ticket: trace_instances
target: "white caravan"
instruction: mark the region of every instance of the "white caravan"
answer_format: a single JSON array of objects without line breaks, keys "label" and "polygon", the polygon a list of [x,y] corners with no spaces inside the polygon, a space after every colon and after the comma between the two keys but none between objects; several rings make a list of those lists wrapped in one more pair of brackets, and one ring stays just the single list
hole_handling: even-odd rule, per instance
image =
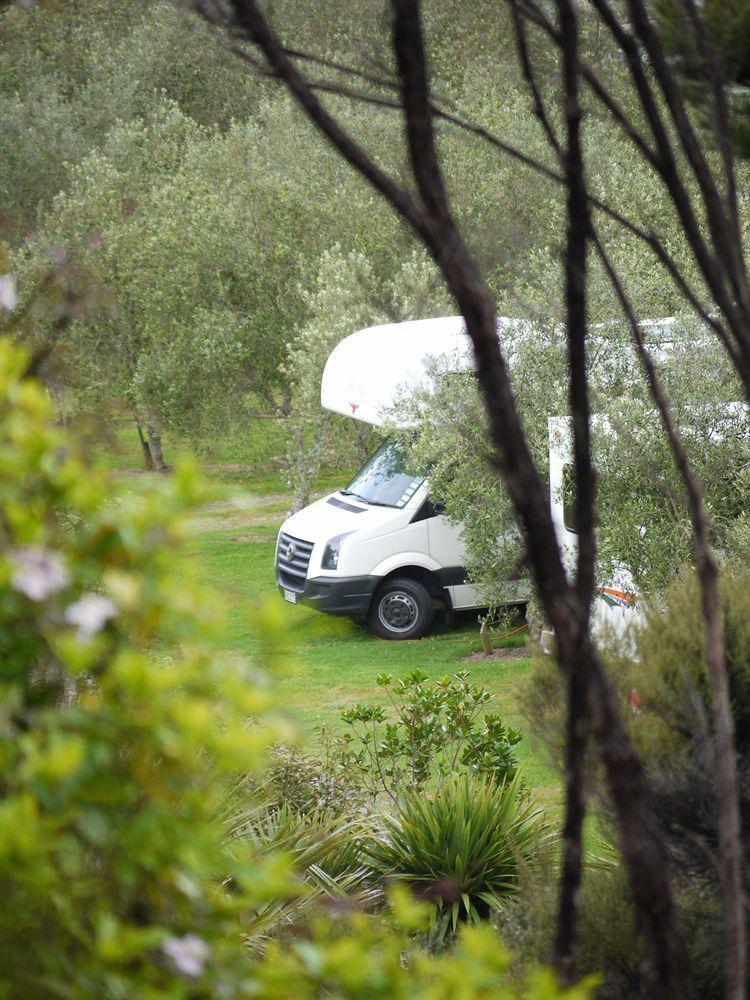
[{"label": "white caravan", "polygon": [[[279,531],[275,559],[277,582],[284,599],[293,604],[302,603],[334,615],[364,618],[376,634],[387,639],[411,639],[423,636],[431,624],[437,602],[448,611],[481,608],[487,604],[467,580],[461,527],[446,520],[441,503],[430,497],[428,480],[407,473],[397,439],[386,440],[345,489],[338,490],[289,517]],[[470,343],[461,316],[374,326],[346,337],[331,353],[324,371],[321,388],[321,405],[334,412],[378,426],[393,425],[399,399],[411,390],[436,388],[435,364],[450,372],[474,370]],[[570,452],[566,420],[550,420],[550,501],[557,534],[566,552],[573,552],[576,544],[565,496]],[[600,588],[608,602],[596,610],[599,616],[621,618],[631,601],[624,589]],[[499,320],[501,330],[521,321]]]}]

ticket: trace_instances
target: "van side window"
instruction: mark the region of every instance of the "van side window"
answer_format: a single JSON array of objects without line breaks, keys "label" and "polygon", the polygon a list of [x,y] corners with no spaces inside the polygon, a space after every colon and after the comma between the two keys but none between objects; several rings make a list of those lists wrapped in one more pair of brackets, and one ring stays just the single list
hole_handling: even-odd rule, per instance
[{"label": "van side window", "polygon": [[570,532],[576,533],[576,487],[575,470],[573,464],[567,464],[563,466],[562,486],[563,518],[565,529]]}]

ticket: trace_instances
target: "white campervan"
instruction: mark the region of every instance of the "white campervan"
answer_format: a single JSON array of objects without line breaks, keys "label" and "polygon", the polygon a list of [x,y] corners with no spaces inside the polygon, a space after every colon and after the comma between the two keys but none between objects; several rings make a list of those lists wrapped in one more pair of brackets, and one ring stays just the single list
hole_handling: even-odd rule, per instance
[{"label": "white campervan", "polygon": [[[429,629],[437,602],[448,611],[481,608],[487,603],[467,579],[461,527],[444,518],[441,504],[430,497],[428,481],[407,471],[397,436],[386,441],[344,489],[338,490],[286,519],[279,533],[275,557],[277,584],[287,602],[306,604],[328,613],[366,619],[373,632],[386,639],[408,639],[422,636]],[[409,390],[436,388],[435,371],[473,371],[471,345],[461,316],[374,326],[346,337],[331,353],[322,378],[321,403],[328,410],[378,426],[398,424],[398,402]],[[571,451],[567,418],[550,418],[550,503],[557,534],[565,553],[571,557],[577,544],[570,517],[570,492],[566,487]],[[633,601],[623,586],[600,587],[595,617],[618,627],[625,623]],[[524,593],[517,586],[507,594],[508,603],[524,603]],[[500,330],[521,321],[500,319]]]},{"label": "white campervan", "polygon": [[[276,552],[277,583],[286,601],[303,603],[329,613],[367,619],[372,630],[383,638],[406,639],[422,636],[430,626],[438,601],[449,611],[482,607],[483,601],[475,589],[467,583],[460,528],[444,518],[441,504],[430,498],[427,480],[407,472],[398,438],[387,439],[348,485],[287,518],[279,534]],[[378,426],[394,423],[394,411],[401,393],[431,384],[434,360],[450,359],[450,370],[472,370],[470,343],[461,316],[370,327],[346,338],[330,353],[321,384],[321,405],[334,412]]]}]

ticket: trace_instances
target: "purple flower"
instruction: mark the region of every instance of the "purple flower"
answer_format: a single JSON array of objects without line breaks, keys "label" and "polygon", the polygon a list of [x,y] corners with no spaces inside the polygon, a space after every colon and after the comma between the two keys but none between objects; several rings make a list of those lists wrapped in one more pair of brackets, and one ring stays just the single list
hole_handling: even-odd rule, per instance
[{"label": "purple flower", "polygon": [[107,597],[95,593],[89,592],[84,594],[76,601],[67,607],[64,614],[65,621],[69,624],[77,626],[79,639],[87,639],[98,633],[110,619],[116,616],[118,610],[112,600]]},{"label": "purple flower", "polygon": [[43,601],[49,596],[70,584],[70,576],[59,555],[53,551],[29,547],[15,550],[9,554],[9,559],[15,568],[10,580],[11,586],[31,599],[38,602]]},{"label": "purple flower", "polygon": [[205,963],[210,955],[210,948],[201,938],[193,934],[188,934],[178,938],[176,937],[166,939],[161,946],[162,951],[175,971],[180,974],[190,978],[198,978],[203,972]]}]

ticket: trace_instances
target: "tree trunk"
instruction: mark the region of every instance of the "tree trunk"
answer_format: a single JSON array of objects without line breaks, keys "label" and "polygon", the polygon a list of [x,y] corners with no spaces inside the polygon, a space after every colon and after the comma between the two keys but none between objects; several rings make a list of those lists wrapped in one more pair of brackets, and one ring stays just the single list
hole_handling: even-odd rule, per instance
[{"label": "tree trunk", "polygon": [[136,416],[134,420],[142,449],[144,468],[149,471],[154,471],[154,464],[150,448],[143,431],[142,425]]},{"label": "tree trunk", "polygon": [[161,473],[166,473],[168,469],[163,457],[161,433],[151,422],[146,421],[146,430],[148,438],[148,445],[154,471]]}]

